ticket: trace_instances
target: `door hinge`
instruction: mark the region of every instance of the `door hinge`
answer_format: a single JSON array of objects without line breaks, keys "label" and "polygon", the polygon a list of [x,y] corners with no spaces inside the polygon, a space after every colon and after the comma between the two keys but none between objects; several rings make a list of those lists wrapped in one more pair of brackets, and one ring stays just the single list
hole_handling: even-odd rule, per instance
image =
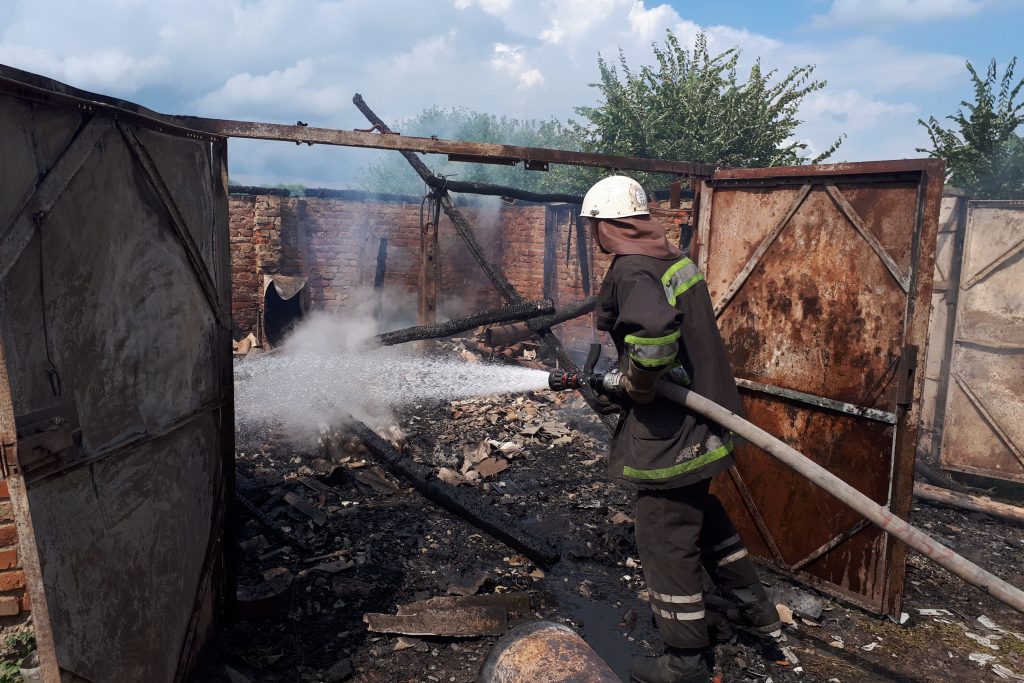
[{"label": "door hinge", "polygon": [[918,356],[918,345],[906,345],[903,350],[897,369],[897,394],[896,401],[898,406],[907,406],[912,405]]},{"label": "door hinge", "polygon": [[82,456],[81,434],[76,407],[69,401],[64,401],[44,409],[16,417],[17,439],[16,449],[5,448],[3,461],[5,470],[20,474],[28,482],[65,467]]}]

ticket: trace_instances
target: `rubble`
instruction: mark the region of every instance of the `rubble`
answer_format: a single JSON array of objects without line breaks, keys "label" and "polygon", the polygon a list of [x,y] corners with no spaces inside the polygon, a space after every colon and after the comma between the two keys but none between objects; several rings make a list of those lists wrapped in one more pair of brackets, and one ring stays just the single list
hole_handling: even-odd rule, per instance
[{"label": "rubble", "polygon": [[[376,633],[362,619],[364,614],[383,615],[377,626],[411,631],[409,619],[426,613],[435,621],[419,624],[419,631],[438,631],[455,610],[495,608],[504,613],[506,626],[522,620],[553,619],[576,628],[620,676],[633,657],[657,655],[659,644],[644,597],[646,589],[632,536],[632,493],[607,481],[602,458],[607,442],[603,427],[583,401],[569,394],[538,392],[413,406],[399,417],[398,429],[383,431],[404,462],[416,464],[446,491],[456,492],[541,537],[557,543],[565,560],[547,571],[477,528],[429,502],[378,462],[355,432],[341,427],[320,446],[290,442],[274,432],[238,435],[238,469],[247,482],[244,495],[264,521],[245,514],[238,542],[239,585],[262,585],[264,570],[285,567],[293,575],[288,605],[271,616],[239,622],[227,643],[228,663],[254,681],[334,680],[329,673],[337,662],[349,662],[345,680],[405,681],[424,670],[439,681],[473,682],[497,635],[450,636]],[[715,649],[715,670],[726,681],[741,683],[888,680],[1013,680],[1024,664],[1024,619],[994,600],[965,589],[963,583],[912,553],[908,567],[904,625],[879,618],[763,571],[769,593],[795,614],[785,628],[791,662],[779,666],[742,633]],[[1020,530],[1005,524],[978,522],[953,509],[918,503],[913,520],[948,538],[971,538],[974,559],[1009,576],[1020,572]],[[293,492],[326,516],[321,527],[284,500]],[[477,465],[489,459],[508,463],[502,471],[483,477]],[[992,651],[965,634],[986,638],[1001,649]],[[437,477],[444,469],[450,471],[451,485]],[[456,586],[469,595],[447,595]]]},{"label": "rubble", "polygon": [[236,592],[236,603],[239,616],[244,619],[263,618],[272,617],[287,611],[291,597],[293,578],[290,572],[284,568],[278,568],[265,575],[261,583],[249,586],[240,585]]}]

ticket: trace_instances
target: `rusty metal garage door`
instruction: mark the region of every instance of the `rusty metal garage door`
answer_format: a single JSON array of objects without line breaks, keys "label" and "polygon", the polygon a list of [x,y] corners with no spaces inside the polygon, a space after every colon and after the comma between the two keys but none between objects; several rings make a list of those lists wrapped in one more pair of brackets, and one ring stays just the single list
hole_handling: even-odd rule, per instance
[{"label": "rusty metal garage door", "polygon": [[[905,519],[910,507],[918,420],[916,399],[920,396],[929,310],[936,229],[943,181],[943,164],[934,160],[720,171],[702,188],[699,257],[743,396],[746,416]],[[716,482],[716,490],[733,514],[750,549],[775,567],[817,587],[876,612],[899,615],[906,549],[828,495],[750,445],[739,447],[736,468]]]},{"label": "rusty metal garage door", "polygon": [[958,298],[940,458],[943,468],[1024,483],[1024,201],[970,201],[968,207],[965,242]]},{"label": "rusty metal garage door", "polygon": [[184,678],[209,635],[224,602],[224,512],[231,479],[233,439],[225,142],[150,126],[140,109],[0,66],[0,259],[0,419],[6,476],[15,506],[41,658],[49,680],[71,680],[106,681],[168,681]]}]

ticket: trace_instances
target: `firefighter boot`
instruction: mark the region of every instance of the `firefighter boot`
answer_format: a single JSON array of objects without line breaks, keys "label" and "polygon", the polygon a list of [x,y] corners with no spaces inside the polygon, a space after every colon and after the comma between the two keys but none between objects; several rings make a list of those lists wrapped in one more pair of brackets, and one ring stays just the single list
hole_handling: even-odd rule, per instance
[{"label": "firefighter boot", "polygon": [[728,589],[724,590],[737,604],[737,611],[729,610],[729,617],[734,623],[760,636],[770,638],[777,641],[782,639],[782,624],[777,610],[768,597],[759,581],[746,587]]},{"label": "firefighter boot", "polygon": [[630,681],[634,683],[708,683],[711,679],[702,650],[684,650],[669,647],[664,655],[656,658],[635,659],[630,672]]}]

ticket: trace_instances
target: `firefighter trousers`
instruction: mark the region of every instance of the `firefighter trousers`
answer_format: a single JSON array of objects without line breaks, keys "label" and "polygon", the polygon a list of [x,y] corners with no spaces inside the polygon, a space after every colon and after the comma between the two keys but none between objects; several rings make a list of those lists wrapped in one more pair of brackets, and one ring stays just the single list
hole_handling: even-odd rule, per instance
[{"label": "firefighter trousers", "polygon": [[709,491],[711,481],[707,479],[688,486],[664,490],[641,490],[637,493],[635,521],[636,539],[656,623],[663,640],[668,646],[678,648],[703,648],[709,644],[703,597],[702,564],[716,585],[725,589],[752,588],[764,595],[754,565],[720,501]]}]

